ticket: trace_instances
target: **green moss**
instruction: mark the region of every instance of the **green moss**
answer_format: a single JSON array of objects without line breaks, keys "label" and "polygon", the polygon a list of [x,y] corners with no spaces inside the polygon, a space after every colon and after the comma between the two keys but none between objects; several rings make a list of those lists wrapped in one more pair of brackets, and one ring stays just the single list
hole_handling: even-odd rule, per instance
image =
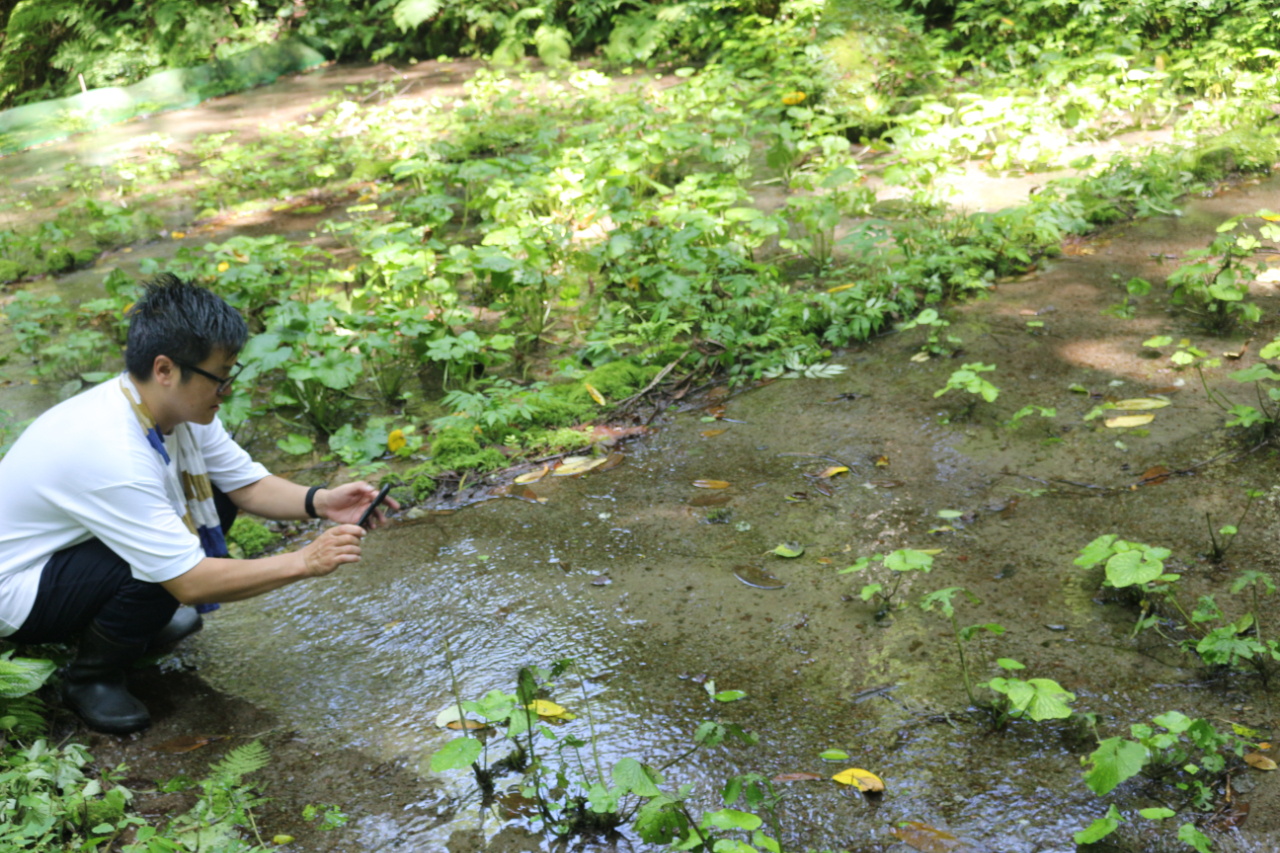
[{"label": "green moss", "polygon": [[501,452],[493,448],[482,449],[476,439],[466,431],[461,429],[446,429],[437,434],[431,445],[432,462],[438,471],[451,470],[457,471],[475,469],[486,471],[504,467],[508,464],[507,459]]},{"label": "green moss", "polygon": [[0,260],[0,282],[6,282],[15,281],[23,277],[27,273],[27,268],[23,265],[13,261],[7,260]]},{"label": "green moss", "polygon": [[226,538],[229,544],[234,544],[238,545],[246,557],[252,557],[260,553],[277,543],[280,539],[280,535],[272,531],[259,522],[247,517],[239,517],[233,525]]},{"label": "green moss", "polygon": [[565,427],[574,425],[590,418],[597,408],[581,383],[551,385],[542,391],[536,401],[537,411],[535,419],[538,423],[548,427]]},{"label": "green moss", "polygon": [[61,273],[71,270],[75,265],[75,256],[68,250],[60,247],[51,249],[46,254],[45,261],[48,271],[55,273]]},{"label": "green moss", "polygon": [[388,475],[389,478],[410,488],[415,500],[421,502],[430,496],[436,489],[436,477],[442,470],[432,460],[412,467],[399,474]]},{"label": "green moss", "polygon": [[621,360],[607,363],[593,370],[584,378],[584,382],[590,384],[610,402],[615,402],[631,395],[642,389],[660,370],[658,366],[643,367],[626,360]]}]

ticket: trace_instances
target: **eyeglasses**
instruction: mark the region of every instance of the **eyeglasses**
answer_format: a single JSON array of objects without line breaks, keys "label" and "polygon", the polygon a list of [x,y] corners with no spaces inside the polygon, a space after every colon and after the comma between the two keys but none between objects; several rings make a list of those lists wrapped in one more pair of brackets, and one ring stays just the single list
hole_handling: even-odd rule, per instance
[{"label": "eyeglasses", "polygon": [[243,370],[245,366],[237,362],[231,375],[224,378],[204,370],[194,365],[171,359],[174,363],[197,374],[207,378],[217,383],[216,392],[220,395],[226,394],[228,390]]}]

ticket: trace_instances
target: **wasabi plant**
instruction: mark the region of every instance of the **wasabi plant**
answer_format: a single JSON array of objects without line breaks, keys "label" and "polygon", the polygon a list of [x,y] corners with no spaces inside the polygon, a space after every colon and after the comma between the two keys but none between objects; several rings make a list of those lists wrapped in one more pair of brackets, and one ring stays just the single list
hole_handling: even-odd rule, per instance
[{"label": "wasabi plant", "polygon": [[885,582],[874,582],[864,585],[858,595],[865,602],[874,600],[877,606],[874,617],[878,621],[884,620],[893,610],[902,608],[905,604],[896,600],[897,592],[907,573],[917,571],[927,573],[932,569],[932,555],[928,552],[910,549],[901,549],[888,554],[875,554],[869,557],[861,557],[852,565],[838,571],[838,574],[858,573],[866,570],[876,563],[889,572]]},{"label": "wasabi plant", "polygon": [[976,706],[980,704],[973,691],[970,671],[963,645],[985,631],[1000,637],[1005,631],[1005,627],[995,623],[989,623],[959,628],[952,599],[958,594],[962,594],[974,605],[981,603],[977,596],[964,587],[952,587],[935,591],[925,596],[920,603],[921,609],[927,612],[939,611],[949,621],[961,667],[964,685],[970,704]]},{"label": "wasabi plant", "polygon": [[1012,676],[1013,671],[1024,670],[1025,666],[1018,661],[1006,658],[999,658],[996,663],[1010,675],[997,676],[978,686],[992,691],[994,698],[990,705],[993,715],[993,727],[998,730],[1004,728],[1010,720],[1028,718],[1037,722],[1053,719],[1067,719],[1072,713],[1069,704],[1077,698],[1052,679],[1034,678],[1025,681]]}]

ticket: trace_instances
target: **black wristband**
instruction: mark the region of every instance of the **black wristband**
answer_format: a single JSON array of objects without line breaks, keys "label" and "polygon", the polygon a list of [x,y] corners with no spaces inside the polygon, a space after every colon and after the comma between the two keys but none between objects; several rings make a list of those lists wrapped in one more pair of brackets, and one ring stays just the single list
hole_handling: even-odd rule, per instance
[{"label": "black wristband", "polygon": [[307,493],[304,502],[305,511],[310,518],[319,518],[315,508],[314,499],[317,492],[325,487],[322,485],[311,486]]}]

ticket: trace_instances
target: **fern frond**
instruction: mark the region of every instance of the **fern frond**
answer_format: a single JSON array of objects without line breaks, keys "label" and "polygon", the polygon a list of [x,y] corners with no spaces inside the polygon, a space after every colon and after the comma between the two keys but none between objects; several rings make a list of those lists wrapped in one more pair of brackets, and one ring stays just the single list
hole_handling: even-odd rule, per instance
[{"label": "fern frond", "polygon": [[266,767],[270,760],[269,751],[258,740],[233,749],[220,761],[211,767],[211,776],[228,786],[238,784],[243,777]]},{"label": "fern frond", "polygon": [[6,720],[7,724],[5,728],[12,734],[23,739],[43,735],[47,732],[46,707],[41,700],[31,694],[20,698],[6,699],[0,698],[0,720]]}]

